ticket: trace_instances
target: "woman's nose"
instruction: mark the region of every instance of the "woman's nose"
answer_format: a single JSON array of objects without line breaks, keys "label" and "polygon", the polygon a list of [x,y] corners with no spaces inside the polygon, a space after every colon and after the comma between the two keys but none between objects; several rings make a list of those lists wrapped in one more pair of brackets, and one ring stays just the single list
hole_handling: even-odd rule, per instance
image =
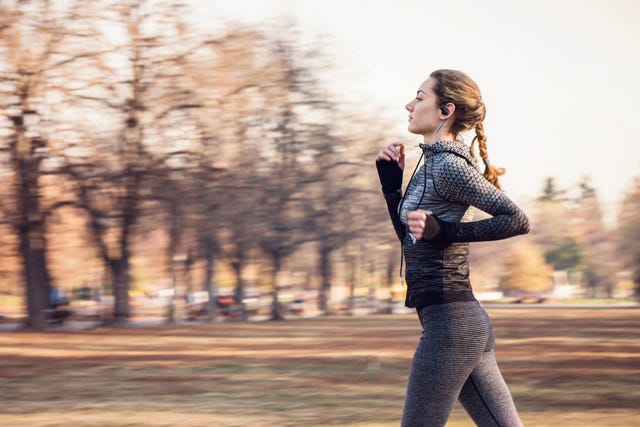
[{"label": "woman's nose", "polygon": [[412,111],[413,107],[413,101],[411,101],[411,102],[405,105],[406,111],[407,109],[410,113]]}]

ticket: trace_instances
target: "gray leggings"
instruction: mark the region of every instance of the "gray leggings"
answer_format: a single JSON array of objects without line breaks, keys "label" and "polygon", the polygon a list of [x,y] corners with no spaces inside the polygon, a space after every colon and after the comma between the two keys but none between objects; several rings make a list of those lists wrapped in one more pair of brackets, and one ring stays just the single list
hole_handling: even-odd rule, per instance
[{"label": "gray leggings", "polygon": [[479,426],[517,427],[522,425],[510,393],[497,365],[493,350],[495,337],[491,322],[487,314],[477,301],[467,301],[425,306],[418,313],[423,329],[422,335],[414,355],[408,382],[401,427],[424,426],[444,426],[452,410],[456,399],[460,401],[475,423]]}]

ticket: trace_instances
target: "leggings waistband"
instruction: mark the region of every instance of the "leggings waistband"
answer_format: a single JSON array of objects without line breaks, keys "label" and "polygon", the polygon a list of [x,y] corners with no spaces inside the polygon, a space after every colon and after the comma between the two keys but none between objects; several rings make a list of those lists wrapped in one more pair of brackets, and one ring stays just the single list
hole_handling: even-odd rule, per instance
[{"label": "leggings waistband", "polygon": [[411,306],[416,307],[418,310],[423,307],[431,305],[448,304],[446,303],[469,301],[477,301],[472,291],[456,291],[440,290],[438,291],[426,291],[415,295],[411,295],[409,299]]}]

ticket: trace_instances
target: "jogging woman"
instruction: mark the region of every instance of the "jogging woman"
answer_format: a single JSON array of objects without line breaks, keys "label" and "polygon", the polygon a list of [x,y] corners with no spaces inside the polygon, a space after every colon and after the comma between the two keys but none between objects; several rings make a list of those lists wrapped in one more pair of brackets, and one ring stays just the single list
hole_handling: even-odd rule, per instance
[{"label": "jogging woman", "polygon": [[[474,297],[469,279],[468,248],[469,242],[503,239],[529,232],[529,222],[525,215],[500,189],[498,178],[504,171],[495,168],[489,163],[483,126],[486,110],[477,85],[464,73],[453,70],[437,70],[420,85],[414,99],[406,105],[409,115],[408,130],[425,138],[420,145],[425,161],[414,173],[403,195],[401,190],[405,160],[404,144],[394,142],[383,148],[376,157],[376,165],[393,225],[402,245],[406,268],[407,292],[405,306],[416,308],[423,330],[411,365],[402,417],[402,426],[444,426],[457,398],[477,425],[509,427],[522,425],[510,393],[497,366],[494,354],[494,332],[488,315]],[[490,214],[490,218],[473,222],[472,206]],[[473,154],[475,141],[484,164],[484,173],[479,171]],[[461,133],[474,130],[475,135],[470,147],[464,143]]]}]

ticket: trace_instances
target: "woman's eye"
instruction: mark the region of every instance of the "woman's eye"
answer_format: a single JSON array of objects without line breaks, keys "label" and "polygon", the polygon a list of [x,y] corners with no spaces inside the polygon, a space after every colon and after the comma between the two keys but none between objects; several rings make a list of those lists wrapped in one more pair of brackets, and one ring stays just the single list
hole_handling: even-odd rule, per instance
[{"label": "woman's eye", "polygon": [[420,101],[423,99],[416,97],[416,99],[415,97],[416,101]]}]

